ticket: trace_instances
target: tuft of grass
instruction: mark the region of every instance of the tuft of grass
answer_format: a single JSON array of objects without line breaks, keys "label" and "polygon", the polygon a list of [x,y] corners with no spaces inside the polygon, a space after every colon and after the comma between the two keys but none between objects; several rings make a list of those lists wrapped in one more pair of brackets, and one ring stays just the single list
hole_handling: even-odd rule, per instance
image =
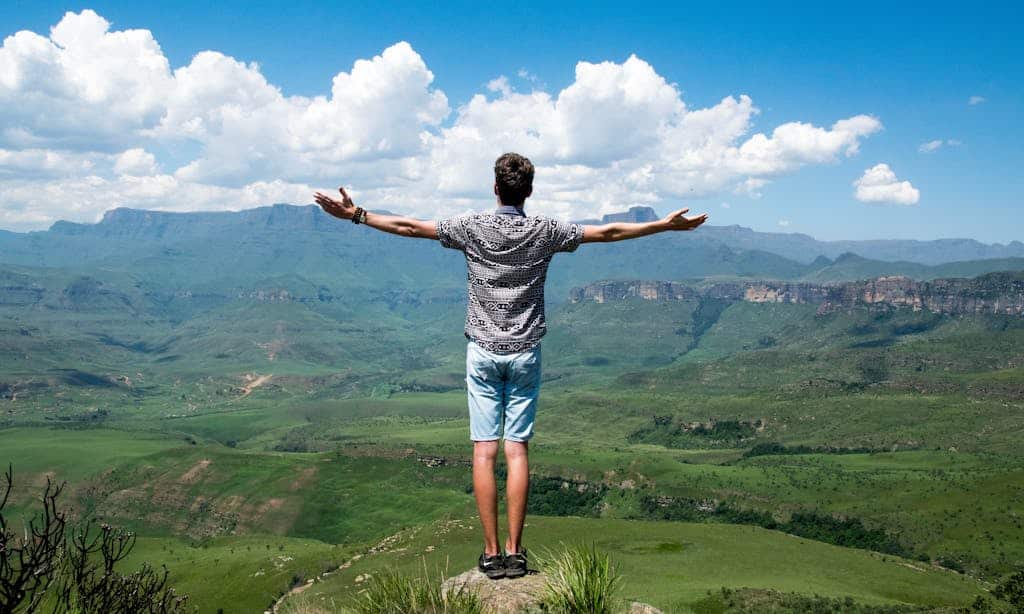
[{"label": "tuft of grass", "polygon": [[443,587],[444,573],[438,573],[436,578],[428,574],[425,561],[423,574],[412,576],[391,571],[371,578],[367,587],[351,604],[352,614],[482,614],[483,608],[478,596],[462,585]]},{"label": "tuft of grass", "polygon": [[340,611],[333,599],[327,600],[318,600],[315,596],[303,594],[296,597],[291,597],[285,600],[277,610],[277,614],[332,614]]},{"label": "tuft of grass", "polygon": [[548,610],[563,614],[612,614],[617,603],[616,596],[621,584],[621,576],[608,555],[598,550],[595,544],[585,545],[563,545],[558,553],[545,552],[539,561],[548,578],[543,603]]}]

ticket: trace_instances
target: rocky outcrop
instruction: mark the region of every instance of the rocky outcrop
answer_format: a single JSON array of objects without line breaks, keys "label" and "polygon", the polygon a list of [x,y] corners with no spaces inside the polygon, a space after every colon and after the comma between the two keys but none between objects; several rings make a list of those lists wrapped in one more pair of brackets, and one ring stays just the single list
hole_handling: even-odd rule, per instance
[{"label": "rocky outcrop", "polygon": [[969,279],[942,279],[920,282],[907,277],[891,276],[862,281],[825,284],[795,282],[761,281],[726,282],[697,287],[669,281],[612,281],[595,283],[570,291],[570,302],[577,303],[590,300],[600,303],[635,298],[646,300],[690,300],[702,298],[760,303],[809,304],[819,306],[818,314],[865,307],[873,310],[902,308],[952,315],[989,314],[1024,316],[1024,272],[1000,272]]},{"label": "rocky outcrop", "polygon": [[817,284],[805,283],[765,283],[745,285],[742,300],[749,302],[768,303],[816,304],[824,300],[828,291],[828,287]]},{"label": "rocky outcrop", "polygon": [[689,286],[681,282],[639,280],[635,281],[616,281],[600,282],[572,289],[570,293],[570,302],[577,303],[590,300],[600,303],[635,298],[647,300],[691,300],[703,297],[733,301],[791,303],[822,303],[828,294],[826,286],[808,283],[774,282],[770,281],[734,283],[720,283],[700,288]]},{"label": "rocky outcrop", "polygon": [[[498,614],[524,614],[533,612],[542,613],[541,602],[545,594],[547,579],[543,573],[534,571],[523,577],[514,579],[491,580],[478,570],[474,569],[445,580],[441,591],[466,591],[477,595],[483,606],[483,612]],[[660,610],[650,605],[638,602],[624,604],[626,614],[661,614]]]},{"label": "rocky outcrop", "polygon": [[697,291],[680,282],[664,281],[632,281],[628,282],[600,282],[571,290],[570,297],[571,302],[576,303],[586,300],[592,300],[599,303],[621,300],[636,297],[646,300],[684,300],[695,299],[699,295]]},{"label": "rocky outcrop", "polygon": [[906,277],[882,277],[872,280],[840,284],[831,287],[826,299],[820,304],[819,313],[826,313],[861,306],[876,309],[900,307],[951,315],[992,314],[1024,316],[1024,273],[1016,272],[987,274],[973,279],[940,279],[924,282],[918,282]]}]

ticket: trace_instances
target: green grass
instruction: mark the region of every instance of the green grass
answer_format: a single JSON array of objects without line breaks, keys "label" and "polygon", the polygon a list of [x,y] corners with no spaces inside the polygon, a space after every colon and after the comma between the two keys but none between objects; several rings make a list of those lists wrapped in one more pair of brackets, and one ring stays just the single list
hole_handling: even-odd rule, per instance
[{"label": "green grass", "polygon": [[[982,590],[982,585],[970,578],[924,564],[869,552],[842,548],[753,527],[726,525],[572,518],[529,517],[525,534],[526,548],[536,550],[544,545],[587,540],[612,558],[622,579],[621,596],[625,601],[639,600],[671,612],[687,612],[708,593],[724,586],[769,588],[781,591],[846,597],[871,604],[922,604],[936,607],[966,605]],[[307,599],[341,601],[359,592],[368,576],[393,572],[414,573],[423,566],[449,568],[454,575],[473,566],[481,544],[475,517],[463,517],[436,523],[406,532],[383,552],[364,557],[309,589]]]},{"label": "green grass", "polygon": [[269,535],[225,536],[201,542],[193,542],[172,537],[141,537],[130,555],[122,564],[125,571],[146,561],[157,566],[164,565],[169,569],[168,583],[180,593],[189,595],[189,603],[198,607],[200,612],[215,612],[222,608],[225,613],[261,612],[297,583],[302,583],[322,573],[334,570],[351,556],[352,549],[312,540]]},{"label": "green grass", "polygon": [[425,568],[419,575],[405,575],[393,572],[376,575],[369,580],[365,589],[350,601],[347,609],[354,614],[483,614],[483,607],[477,595],[463,586],[443,587],[444,576],[440,574],[434,576]]},{"label": "green grass", "polygon": [[[1000,317],[944,317],[904,310],[882,313],[859,310],[817,316],[813,306],[736,303],[719,312],[688,301],[552,304],[545,350],[545,380],[530,457],[535,475],[602,492],[593,520],[530,518],[540,543],[594,538],[622,567],[625,595],[682,611],[722,585],[858,598],[868,603],[963,603],[949,596],[952,585],[968,593],[1024,565],[1024,457],[1019,443],[1024,435],[1024,319]],[[279,303],[236,300],[244,285],[225,288],[206,276],[189,302],[166,297],[120,273],[94,271],[99,286],[69,273],[29,271],[46,289],[45,308],[0,307],[0,461],[13,461],[18,483],[13,507],[26,510],[48,474],[71,482],[67,495],[77,509],[132,528],[153,542],[138,554],[173,562],[176,577],[212,607],[239,598],[258,608],[287,587],[293,573],[367,547],[396,532],[409,537],[409,552],[364,557],[350,571],[372,572],[378,559],[412,570],[412,553],[427,554],[430,563],[475,560],[476,529],[432,522],[469,513],[469,453],[460,308],[445,292],[371,294],[363,285],[330,301]],[[768,514],[783,522],[796,510],[852,518],[895,535],[913,552],[969,571],[966,578],[930,567],[743,526],[638,522],[645,496],[709,501]],[[657,416],[679,423],[763,419],[766,428],[750,437],[677,449],[629,440]],[[238,549],[268,538],[312,552],[298,567],[275,568],[273,578],[230,579],[223,574],[234,556],[242,566],[258,563]],[[743,458],[750,445],[770,442],[791,446],[865,447],[871,454],[808,454]],[[255,285],[316,295],[325,279],[279,272]],[[324,585],[327,596],[346,597],[348,569]],[[246,375],[271,375],[262,387],[243,393]],[[444,456],[443,467],[426,467],[419,456]],[[177,560],[168,553],[171,546],[193,558]],[[166,265],[155,255],[152,271]]]},{"label": "green grass", "polygon": [[551,611],[567,614],[585,613],[594,614],[610,614],[618,609],[617,593],[622,578],[608,555],[597,550],[596,546],[578,545],[567,546],[563,544],[558,551],[547,550],[543,553],[540,564],[547,577],[547,584],[543,602]]},{"label": "green grass", "polygon": [[180,438],[161,433],[132,432],[116,429],[9,428],[0,430],[0,462],[5,468],[9,464],[14,465],[16,482],[20,483],[29,476],[50,473],[55,480],[79,481],[90,475],[121,463],[130,462],[163,451],[182,447],[186,444]]}]

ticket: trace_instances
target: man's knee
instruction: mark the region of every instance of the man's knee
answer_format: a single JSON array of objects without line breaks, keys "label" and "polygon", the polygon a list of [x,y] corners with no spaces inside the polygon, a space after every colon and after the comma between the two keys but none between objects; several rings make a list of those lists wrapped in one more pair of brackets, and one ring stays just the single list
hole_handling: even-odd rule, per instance
[{"label": "man's knee", "polygon": [[528,457],[528,442],[521,442],[505,440],[504,444],[504,448],[506,459],[510,461],[517,460],[526,460]]},{"label": "man's knee", "polygon": [[476,441],[474,444],[474,464],[483,463],[494,463],[498,452],[498,441]]}]

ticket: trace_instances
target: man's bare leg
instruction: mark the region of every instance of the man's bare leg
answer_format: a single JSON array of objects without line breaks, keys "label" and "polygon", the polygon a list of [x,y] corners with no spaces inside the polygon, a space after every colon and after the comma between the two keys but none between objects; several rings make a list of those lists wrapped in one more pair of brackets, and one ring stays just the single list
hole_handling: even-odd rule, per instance
[{"label": "man's bare leg", "polygon": [[498,441],[476,441],[474,445],[473,463],[472,468],[474,492],[483,531],[485,547],[483,552],[488,556],[499,555],[497,517],[497,491],[494,471],[498,448]]},{"label": "man's bare leg", "polygon": [[506,553],[515,553],[521,551],[521,538],[525,519],[528,491],[529,478],[528,459],[528,442],[515,442],[506,440],[504,446],[507,465],[507,491],[508,539],[505,546]]}]

